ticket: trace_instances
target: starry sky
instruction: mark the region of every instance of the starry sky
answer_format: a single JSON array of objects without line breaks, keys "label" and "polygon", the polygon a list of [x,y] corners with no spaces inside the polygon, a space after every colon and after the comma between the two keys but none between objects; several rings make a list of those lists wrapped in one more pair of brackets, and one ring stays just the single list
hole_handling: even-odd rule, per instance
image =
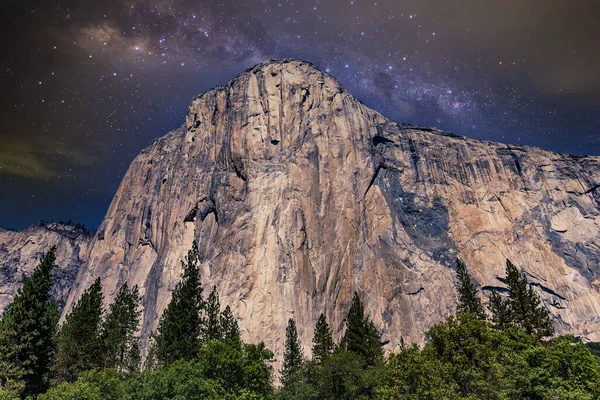
[{"label": "starry sky", "polygon": [[396,121],[440,127],[473,138],[537,146],[564,153],[600,155],[600,3],[596,0],[377,0],[64,0],[3,0],[0,27],[0,226],[19,229],[41,220],[74,220],[96,229],[131,161],[151,140],[182,124],[191,97],[228,81],[251,66],[269,59],[291,57],[309,61],[336,77],[358,99]]}]

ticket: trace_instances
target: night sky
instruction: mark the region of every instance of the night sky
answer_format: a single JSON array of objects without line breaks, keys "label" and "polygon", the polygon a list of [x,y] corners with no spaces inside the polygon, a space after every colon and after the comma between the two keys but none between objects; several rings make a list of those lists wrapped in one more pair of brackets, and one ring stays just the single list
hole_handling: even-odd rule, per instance
[{"label": "night sky", "polygon": [[358,99],[396,121],[437,127],[474,138],[538,146],[559,152],[600,155],[600,2],[596,0],[454,0],[301,0],[228,0],[216,1],[182,0],[24,1],[4,0],[1,14],[0,97],[0,226],[20,229],[41,220],[73,220],[97,228],[130,162],[151,140],[182,124],[191,97],[229,80],[242,71],[267,59],[291,57],[309,61],[336,77]]}]

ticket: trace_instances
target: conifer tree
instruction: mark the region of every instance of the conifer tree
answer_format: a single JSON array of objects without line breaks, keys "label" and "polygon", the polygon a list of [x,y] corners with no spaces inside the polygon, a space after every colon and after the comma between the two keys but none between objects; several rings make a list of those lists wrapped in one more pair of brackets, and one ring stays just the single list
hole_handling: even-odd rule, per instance
[{"label": "conifer tree", "polygon": [[22,396],[35,395],[45,391],[48,387],[51,363],[55,352],[55,336],[59,317],[56,305],[51,298],[50,292],[53,280],[51,273],[56,266],[55,261],[56,246],[42,255],[38,265],[31,276],[24,279],[23,285],[18,291],[12,303],[5,309],[0,322],[0,386],[9,386],[17,384],[20,388]]},{"label": "conifer tree", "polygon": [[554,330],[552,320],[547,310],[541,303],[540,299],[528,282],[525,274],[520,273],[516,266],[509,260],[507,260],[506,271],[506,281],[508,288],[508,293],[507,306],[513,322],[524,329],[528,333],[539,337],[554,335]]},{"label": "conifer tree", "polygon": [[380,340],[380,334],[370,319],[364,315],[364,309],[361,300],[355,291],[351,306],[346,319],[346,330],[342,339],[341,348],[347,351],[351,351],[357,354],[363,358],[367,365],[376,365],[383,362],[383,347]]},{"label": "conifer tree", "polygon": [[110,310],[103,324],[101,338],[104,348],[104,367],[107,368],[117,369],[119,372],[123,372],[131,366],[130,357],[136,358],[139,357],[139,349],[137,343],[139,339],[135,336],[140,320],[140,311],[138,310],[140,299],[137,285],[130,289],[125,282],[121,287],[114,301],[110,306]]},{"label": "conifer tree", "polygon": [[458,284],[459,301],[457,307],[457,311],[461,313],[469,313],[476,318],[482,320],[486,319],[485,311],[481,301],[478,295],[478,291],[472,280],[464,262],[457,258],[456,263],[456,273],[459,281]]},{"label": "conifer tree", "polygon": [[74,306],[71,312],[67,317],[58,334],[58,346],[55,367],[57,379],[62,382],[73,382],[81,372],[101,367],[103,358],[103,347],[100,338],[103,313],[103,300],[101,280],[97,278],[93,284],[86,290]]},{"label": "conifer tree", "polygon": [[313,360],[321,364],[327,357],[333,353],[335,346],[332,337],[330,328],[326,321],[325,315],[321,313],[316,325],[313,339],[312,356]]},{"label": "conifer tree", "polygon": [[497,291],[492,291],[489,298],[489,302],[488,307],[492,315],[491,320],[495,327],[499,329],[505,329],[512,324],[512,319],[508,307],[508,303],[502,299],[501,295],[496,292]]},{"label": "conifer tree", "polygon": [[222,338],[222,333],[220,317],[220,307],[219,296],[215,285],[212,291],[209,296],[206,305],[206,323],[205,340],[217,340]]},{"label": "conifer tree", "polygon": [[300,370],[303,362],[303,354],[301,344],[299,340],[295,322],[291,317],[286,328],[286,339],[284,352],[283,367],[281,371],[281,379],[284,386],[289,377]]},{"label": "conifer tree", "polygon": [[125,367],[124,369],[128,372],[132,372],[139,371],[141,363],[141,355],[139,347],[139,337],[133,343],[127,354],[125,361]]},{"label": "conifer tree", "polygon": [[554,329],[551,317],[547,309],[543,306],[539,297],[528,283],[525,274],[520,273],[516,266],[509,260],[507,260],[506,269],[506,284],[508,288],[508,296],[506,300],[502,299],[500,295],[494,292],[490,297],[490,301],[489,308],[492,313],[492,320],[497,328],[504,328],[512,324],[520,327],[529,334],[537,337],[550,336],[554,334]]},{"label": "conifer tree", "polygon": [[229,340],[236,342],[241,343],[240,332],[239,327],[237,321],[233,315],[229,306],[226,306],[225,310],[221,313],[220,320],[220,324],[223,338]]},{"label": "conifer tree", "polygon": [[183,271],[181,281],[177,284],[172,294],[172,299],[162,315],[154,339],[152,354],[159,367],[171,364],[180,359],[190,360],[196,357],[203,338],[202,338],[205,327],[205,322],[203,313],[205,305],[198,266],[199,258],[197,245],[194,241],[192,248],[188,253],[185,260],[180,263]]}]

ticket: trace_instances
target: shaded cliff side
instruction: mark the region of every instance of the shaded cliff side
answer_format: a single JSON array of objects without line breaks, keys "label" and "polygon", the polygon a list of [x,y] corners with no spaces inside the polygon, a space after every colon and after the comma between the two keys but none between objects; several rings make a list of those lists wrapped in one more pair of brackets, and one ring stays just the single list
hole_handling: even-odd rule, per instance
[{"label": "shaded cliff side", "polygon": [[59,223],[40,223],[31,226],[23,231],[16,231],[0,229],[0,312],[12,301],[17,291],[22,285],[23,277],[31,275],[34,269],[38,265],[41,254],[47,251],[53,246],[57,246],[56,255],[56,262],[59,268],[54,270],[55,281],[52,292],[54,299],[61,305],[65,303],[71,289],[74,285],[78,272],[86,257],[88,247],[95,233],[71,225]]},{"label": "shaded cliff side", "polygon": [[436,130],[392,122],[353,98],[334,78],[309,64],[295,60],[277,60],[258,65],[224,85],[193,99],[182,127],[151,143],[131,164],[90,247],[88,259],[69,298],[67,308],[98,275],[103,279],[105,293],[110,300],[123,282],[140,285],[144,298],[142,337],[147,340],[181,275],[179,261],[197,239],[201,254],[203,283],[217,286],[224,304],[229,304],[239,320],[244,340],[263,341],[281,357],[287,319],[294,316],[307,351],[318,314],[325,312],[337,338],[341,333],[344,317],[356,289],[361,294],[368,312],[392,349],[402,336],[413,341],[422,340],[424,330],[454,311],[456,300],[453,269],[456,255],[464,259],[484,294],[492,288],[501,289],[506,257],[523,267],[555,318],[557,331],[600,341],[599,243],[600,207],[600,159],[596,157],[572,157],[538,149],[473,140]]}]

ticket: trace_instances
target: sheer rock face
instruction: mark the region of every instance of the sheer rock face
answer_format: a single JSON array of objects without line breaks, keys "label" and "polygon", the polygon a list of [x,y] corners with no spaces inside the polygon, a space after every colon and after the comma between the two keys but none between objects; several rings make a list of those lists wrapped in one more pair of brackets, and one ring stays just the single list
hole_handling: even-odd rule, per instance
[{"label": "sheer rock face", "polygon": [[30,276],[33,271],[38,264],[42,253],[48,251],[53,245],[57,246],[56,255],[56,263],[60,267],[53,272],[55,281],[52,292],[54,299],[58,301],[59,305],[67,300],[69,293],[75,282],[79,270],[85,259],[88,247],[93,237],[93,233],[70,225],[54,223],[32,225],[24,231],[15,231],[0,229],[0,312],[11,302],[18,290],[22,285],[24,276]]},{"label": "sheer rock face", "polygon": [[557,331],[600,341],[599,243],[600,209],[600,158],[561,155],[539,149],[477,141],[431,129],[395,123],[357,101],[330,76],[305,63],[293,60],[267,62],[242,74],[228,84],[193,99],[184,126],[155,141],[133,161],[91,246],[88,264],[81,271],[68,306],[100,275],[109,300],[124,282],[141,286],[144,295],[142,337],[147,340],[182,273],[179,263],[196,238],[200,248],[203,283],[218,286],[223,305],[229,304],[240,321],[244,339],[253,342],[264,341],[281,358],[287,318],[295,317],[307,355],[318,315],[325,312],[338,340],[354,290],[359,291],[368,312],[393,350],[401,337],[420,342],[426,329],[455,311],[454,259],[461,256],[480,286],[485,299],[489,290],[502,287],[506,257],[523,268],[555,318]]}]

